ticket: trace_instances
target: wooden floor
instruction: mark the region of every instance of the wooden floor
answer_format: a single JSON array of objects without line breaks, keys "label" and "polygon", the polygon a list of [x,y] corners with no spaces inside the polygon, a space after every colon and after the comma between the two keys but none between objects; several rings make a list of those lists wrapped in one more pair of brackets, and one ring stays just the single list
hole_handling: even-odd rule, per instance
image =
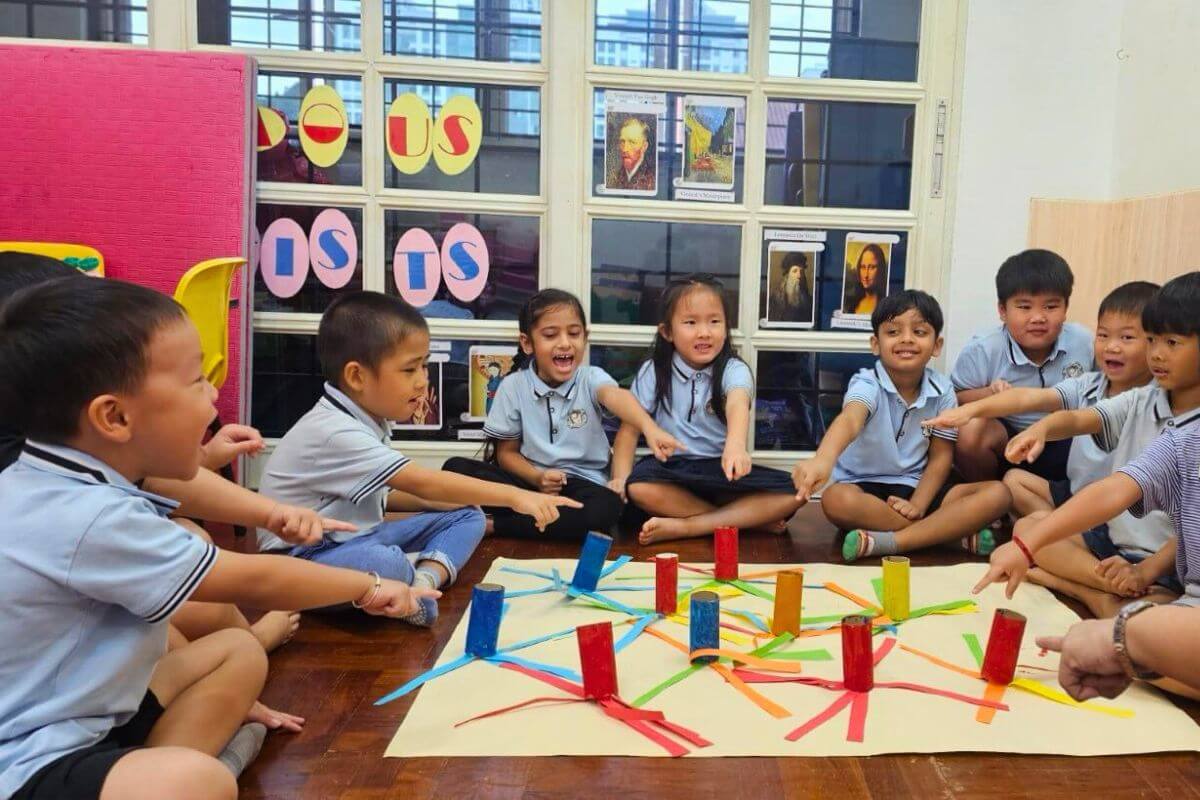
[{"label": "wooden floor", "polygon": [[[564,798],[568,797],[673,798],[875,797],[1040,797],[1109,799],[1123,797],[1200,798],[1200,757],[1194,754],[1089,758],[964,754],[875,756],[867,758],[738,758],[734,759],[586,758],[383,758],[383,752],[416,694],[376,709],[371,701],[431,666],[463,615],[471,590],[495,557],[541,558],[577,556],[577,545],[488,539],[482,544],[456,585],[444,594],[438,626],[431,632],[355,614],[333,619],[307,614],[297,637],[274,654],[264,700],[274,707],[307,717],[306,730],[300,735],[271,734],[258,760],[242,778],[242,798]],[[787,536],[742,537],[741,556],[745,563],[840,562],[835,535],[815,507],[801,511]],[[712,561],[711,540],[642,548],[628,536],[613,549],[642,558],[665,550],[679,552],[682,560]],[[962,557],[948,551],[915,555],[914,565],[956,563]],[[1200,705],[1186,704],[1187,712],[1200,721]]]}]

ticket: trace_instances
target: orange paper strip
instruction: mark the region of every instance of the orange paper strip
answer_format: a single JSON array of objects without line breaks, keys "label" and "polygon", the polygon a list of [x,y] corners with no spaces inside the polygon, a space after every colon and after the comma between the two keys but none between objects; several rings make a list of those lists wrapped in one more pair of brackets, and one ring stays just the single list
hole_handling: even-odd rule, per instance
[{"label": "orange paper strip", "polygon": [[722,649],[697,649],[690,654],[693,659],[700,656],[716,656],[729,659],[735,662],[744,664],[768,671],[790,673],[799,673],[803,670],[801,663],[797,661],[779,661],[761,658],[750,654]]}]

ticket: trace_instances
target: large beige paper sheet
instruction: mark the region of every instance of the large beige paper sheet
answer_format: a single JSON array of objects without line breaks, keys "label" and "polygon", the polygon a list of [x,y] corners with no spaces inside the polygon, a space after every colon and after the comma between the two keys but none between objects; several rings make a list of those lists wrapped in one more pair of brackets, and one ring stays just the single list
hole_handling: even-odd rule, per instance
[{"label": "large beige paper sheet", "polygon": [[[1200,750],[1200,728],[1155,689],[1136,685],[1116,700],[1088,703],[1133,710],[1132,719],[1062,705],[1010,687],[1003,698],[1011,710],[997,712],[991,725],[975,721],[977,707],[945,698],[891,689],[872,691],[863,743],[846,741],[848,710],[798,741],[790,742],[783,737],[831,703],[839,693],[801,684],[762,684],[754,687],[792,713],[791,718],[773,719],[709,668],[664,691],[644,707],[664,712],[668,720],[693,729],[714,743],[709,748],[691,748],[693,756],[828,756],[912,752],[977,751],[1077,755],[1097,755]],[[566,696],[554,687],[491,663],[475,662],[423,686],[385,754],[392,757],[437,756],[666,755],[660,748],[587,702],[525,709],[454,728],[457,721],[538,696]],[[976,665],[961,635],[972,631],[985,646],[994,608],[1010,607],[1029,618],[1020,663],[1056,669],[1057,655],[1040,656],[1033,637],[1064,632],[1078,617],[1043,588],[1024,584],[1010,602],[996,585],[980,595],[978,613],[924,617],[900,625],[898,640],[969,669]],[[586,623],[627,618],[549,593],[510,600],[501,628],[500,646]],[[645,633],[617,656],[620,697],[630,701],[687,665],[685,655]],[[985,683],[938,667],[896,647],[876,669],[876,681],[907,681],[982,697]],[[968,598],[971,585],[981,576],[982,565],[912,568],[912,608]],[[871,579],[880,576],[879,567],[804,564],[806,587],[830,580],[874,602]],[[545,585],[539,578],[502,572],[505,565],[548,572],[554,566],[569,580],[576,563],[572,560],[495,560],[485,578],[512,591]],[[841,637],[836,634],[798,639],[779,652],[825,648],[835,657],[833,661],[803,662],[805,674],[841,680]],[[513,655],[579,670],[578,650],[574,636],[530,647]],[[804,589],[804,616],[854,612],[854,603],[827,590]],[[601,582],[601,587],[624,584],[616,576],[645,576],[633,585],[653,585],[653,564],[632,562]],[[748,609],[765,617],[772,611],[767,600],[744,596],[721,601],[724,607]],[[464,653],[466,614],[437,663],[444,664]],[[611,593],[625,605],[653,607],[653,591]],[[1058,689],[1054,673],[1019,669],[1018,673]],[[687,628],[661,620],[655,627],[686,643]],[[742,565],[743,573],[773,565]],[[693,584],[681,569],[681,589]],[[752,650],[723,642],[722,648]],[[614,639],[628,628],[617,624]]]}]

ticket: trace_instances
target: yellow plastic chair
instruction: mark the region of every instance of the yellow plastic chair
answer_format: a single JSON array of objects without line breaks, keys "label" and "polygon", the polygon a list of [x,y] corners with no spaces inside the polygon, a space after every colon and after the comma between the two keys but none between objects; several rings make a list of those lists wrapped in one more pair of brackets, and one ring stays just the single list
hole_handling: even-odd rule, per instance
[{"label": "yellow plastic chair", "polygon": [[174,299],[182,305],[199,332],[202,346],[204,375],[214,387],[220,389],[228,376],[228,331],[232,281],[235,271],[247,263],[244,257],[210,259],[196,264],[183,275],[174,292]]},{"label": "yellow plastic chair", "polygon": [[89,276],[104,277],[105,269],[103,256],[98,250],[90,246],[78,244],[17,241],[0,241],[0,252],[11,251],[41,255],[61,260]]}]

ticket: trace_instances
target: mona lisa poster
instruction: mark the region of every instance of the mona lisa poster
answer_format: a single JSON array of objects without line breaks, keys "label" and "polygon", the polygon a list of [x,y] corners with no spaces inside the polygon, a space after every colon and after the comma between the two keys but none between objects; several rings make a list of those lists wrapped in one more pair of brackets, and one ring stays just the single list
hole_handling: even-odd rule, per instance
[{"label": "mona lisa poster", "polygon": [[870,317],[876,305],[888,292],[890,266],[893,246],[899,242],[899,235],[891,234],[848,232],[845,239],[843,284],[840,307],[834,312],[830,327],[870,330]]}]

